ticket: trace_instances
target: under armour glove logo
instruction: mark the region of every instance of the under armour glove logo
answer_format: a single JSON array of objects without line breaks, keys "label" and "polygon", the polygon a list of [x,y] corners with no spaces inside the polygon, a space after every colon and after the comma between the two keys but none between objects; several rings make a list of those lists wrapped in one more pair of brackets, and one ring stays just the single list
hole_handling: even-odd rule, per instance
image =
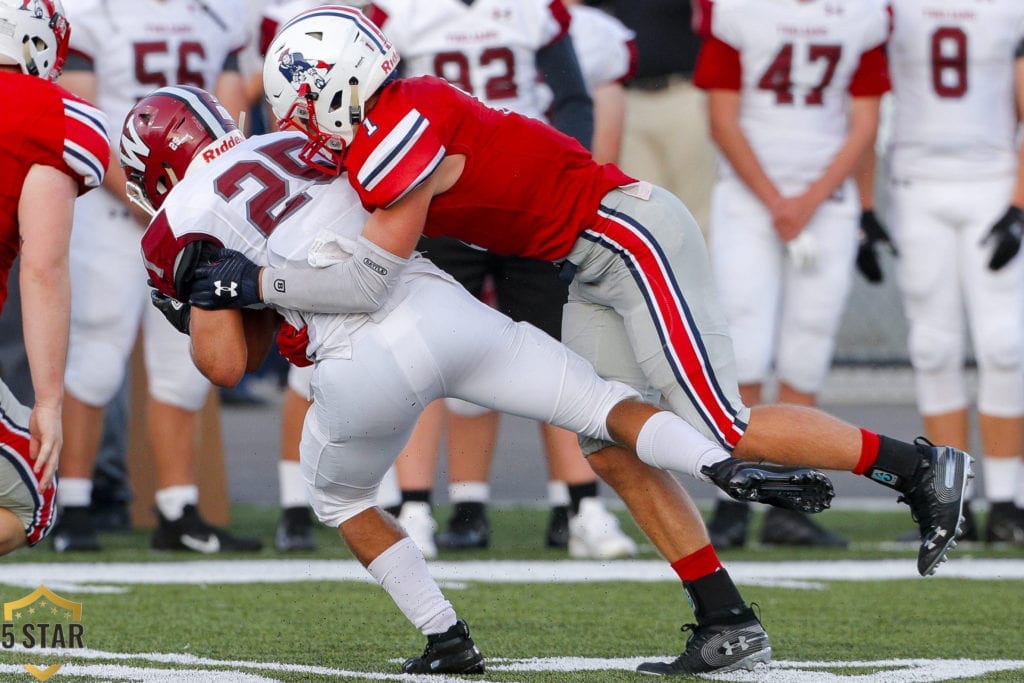
[{"label": "under armour glove logo", "polygon": [[884,227],[877,218],[873,210],[862,211],[860,222],[860,241],[856,261],[857,268],[867,281],[874,284],[882,282],[883,274],[879,260],[878,245],[884,245],[894,257],[899,255]]},{"label": "under armour glove logo", "polygon": [[190,318],[191,306],[178,300],[168,296],[152,288],[150,294],[152,303],[179,332],[188,335],[190,332]]},{"label": "under armour glove logo", "polygon": [[261,303],[259,292],[260,267],[239,252],[230,249],[222,248],[216,254],[213,259],[196,267],[189,302],[193,305],[206,309],[241,308]]},{"label": "under armour glove logo", "polygon": [[994,271],[1002,268],[1015,257],[1021,246],[1022,233],[1024,233],[1024,211],[1012,204],[981,241],[982,246],[994,240],[995,246],[988,265],[989,269]]}]

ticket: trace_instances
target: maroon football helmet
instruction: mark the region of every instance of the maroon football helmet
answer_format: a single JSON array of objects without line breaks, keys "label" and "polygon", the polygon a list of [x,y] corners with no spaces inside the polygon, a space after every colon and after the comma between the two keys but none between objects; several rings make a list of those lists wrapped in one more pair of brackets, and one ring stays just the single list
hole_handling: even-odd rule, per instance
[{"label": "maroon football helmet", "polygon": [[155,90],[137,103],[126,117],[120,140],[119,159],[129,185],[135,185],[154,210],[158,210],[170,191],[185,175],[190,165],[198,156],[209,162],[242,140],[243,136],[226,110],[213,95],[199,88],[176,85]]}]

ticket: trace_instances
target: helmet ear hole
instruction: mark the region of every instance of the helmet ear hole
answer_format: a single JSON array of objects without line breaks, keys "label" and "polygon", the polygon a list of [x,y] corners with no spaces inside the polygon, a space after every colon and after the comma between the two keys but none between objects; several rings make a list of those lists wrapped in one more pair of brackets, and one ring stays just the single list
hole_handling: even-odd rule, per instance
[{"label": "helmet ear hole", "polygon": [[329,111],[334,112],[342,107],[343,94],[341,90],[337,90],[333,96],[329,105]]}]

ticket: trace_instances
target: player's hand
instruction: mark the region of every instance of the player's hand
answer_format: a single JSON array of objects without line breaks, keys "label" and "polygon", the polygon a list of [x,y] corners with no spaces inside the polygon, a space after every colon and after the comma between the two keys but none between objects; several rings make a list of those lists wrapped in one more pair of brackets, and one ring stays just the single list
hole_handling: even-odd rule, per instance
[{"label": "player's hand", "polygon": [[164,294],[153,288],[150,293],[151,297],[151,302],[178,331],[186,335],[190,334],[190,319],[191,305],[180,301]]},{"label": "player's hand", "polygon": [[784,197],[769,208],[775,230],[781,239],[787,243],[797,238],[813,217],[818,208],[818,203],[805,194],[794,197]]},{"label": "player's hand", "polygon": [[259,284],[260,268],[241,253],[227,248],[221,248],[212,260],[198,265],[195,270],[191,288],[189,303],[204,309],[242,308],[262,302],[259,292]]},{"label": "player's hand", "polygon": [[276,341],[278,350],[281,356],[297,367],[306,367],[314,363],[307,357],[306,352],[309,340],[307,327],[297,328],[286,322],[279,327]]},{"label": "player's hand", "polygon": [[862,212],[860,222],[860,241],[856,261],[857,268],[867,281],[871,283],[879,283],[884,279],[878,256],[878,246],[885,246],[893,256],[897,256],[898,252],[892,243],[889,235],[884,227],[877,218],[873,210],[869,209]]},{"label": "player's hand", "polygon": [[1022,232],[1024,232],[1024,211],[1016,206],[1010,205],[1004,214],[993,226],[989,232],[981,241],[981,245],[985,245],[991,241],[995,241],[995,246],[988,264],[989,268],[994,271],[1000,269],[1016,256],[1021,246]]},{"label": "player's hand", "polygon": [[62,425],[61,410],[59,405],[55,406],[36,404],[32,409],[29,420],[30,441],[29,446],[29,456],[33,463],[33,471],[40,475],[40,488],[45,491],[52,483],[58,467],[62,444]]},{"label": "player's hand", "polygon": [[808,231],[804,230],[795,238],[786,243],[787,252],[791,261],[798,270],[803,271],[808,271],[813,270],[817,266],[819,250],[816,237]]}]

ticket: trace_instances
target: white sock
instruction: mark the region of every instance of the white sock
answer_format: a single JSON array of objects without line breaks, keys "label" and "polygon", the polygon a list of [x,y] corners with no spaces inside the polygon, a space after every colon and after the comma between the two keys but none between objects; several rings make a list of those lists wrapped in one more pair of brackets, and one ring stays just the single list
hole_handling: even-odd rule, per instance
[{"label": "white sock", "polygon": [[569,492],[569,487],[565,481],[549,480],[547,484],[548,503],[551,507],[564,506],[568,506],[571,502]]},{"label": "white sock", "polygon": [[198,505],[198,489],[196,485],[178,485],[160,489],[155,492],[155,501],[160,514],[169,521],[176,521],[183,516],[184,507],[188,505]]},{"label": "white sock", "polygon": [[60,478],[58,490],[58,500],[60,507],[88,507],[91,502],[91,495],[93,487],[93,483],[91,479],[81,478]]},{"label": "white sock", "polygon": [[443,595],[428,570],[423,554],[413,541],[406,537],[396,543],[383,552],[367,566],[367,570],[388,594],[408,620],[425,635],[443,633],[456,624],[457,617],[452,605]]},{"label": "white sock", "polygon": [[710,479],[699,471],[704,466],[716,463],[730,457],[726,451],[693,428],[689,423],[673,413],[666,411],[660,411],[649,418],[642,427],[638,436],[636,449],[638,457],[644,462],[658,468],[681,472],[706,482]]},{"label": "white sock", "polygon": [[300,464],[295,461],[279,460],[278,465],[280,504],[282,508],[303,507],[308,506],[308,499],[306,493],[306,487],[301,472]]},{"label": "white sock", "polygon": [[466,481],[464,482],[453,482],[448,485],[450,503],[454,504],[459,503],[488,503],[490,499],[490,487],[488,482],[480,482]]},{"label": "white sock", "polygon": [[984,486],[986,499],[991,503],[1009,502],[1014,500],[1021,469],[1019,457],[999,458],[985,455],[981,464],[984,471]]}]

